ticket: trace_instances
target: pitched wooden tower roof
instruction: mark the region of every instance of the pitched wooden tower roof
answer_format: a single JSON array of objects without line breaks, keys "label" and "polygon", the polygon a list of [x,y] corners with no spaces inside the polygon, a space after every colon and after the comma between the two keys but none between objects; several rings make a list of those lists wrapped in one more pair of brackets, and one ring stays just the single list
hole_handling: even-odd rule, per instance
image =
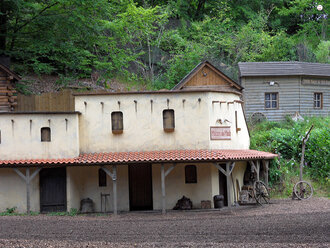
[{"label": "pitched wooden tower roof", "polygon": [[229,92],[242,92],[243,87],[227,76],[217,68],[207,61],[205,61],[200,63],[188,74],[175,86],[171,90],[181,90],[204,89],[209,89],[222,91]]}]

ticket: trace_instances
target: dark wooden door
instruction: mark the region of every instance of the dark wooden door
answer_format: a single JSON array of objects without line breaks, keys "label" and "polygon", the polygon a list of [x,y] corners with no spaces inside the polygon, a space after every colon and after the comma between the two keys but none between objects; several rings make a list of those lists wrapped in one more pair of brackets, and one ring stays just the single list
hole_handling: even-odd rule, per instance
[{"label": "dark wooden door", "polygon": [[150,164],[133,164],[129,166],[129,192],[130,206],[130,210],[153,210],[152,191],[152,168]]},{"label": "dark wooden door", "polygon": [[[228,206],[227,189],[227,179],[225,175],[220,171],[219,172],[219,194],[224,196],[224,205],[227,206]],[[226,170],[226,165],[219,165],[225,170]]]},{"label": "dark wooden door", "polygon": [[52,212],[67,211],[66,200],[66,168],[52,168],[50,169],[42,169],[40,172],[40,212]]}]

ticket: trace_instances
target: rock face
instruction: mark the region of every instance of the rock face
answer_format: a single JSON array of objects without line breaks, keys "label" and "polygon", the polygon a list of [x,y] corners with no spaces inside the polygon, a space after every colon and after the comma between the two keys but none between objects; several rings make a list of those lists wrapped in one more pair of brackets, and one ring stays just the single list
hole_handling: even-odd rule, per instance
[{"label": "rock face", "polygon": [[188,210],[192,209],[193,205],[191,200],[188,198],[184,196],[180,199],[179,199],[177,203],[173,209],[174,210]]}]

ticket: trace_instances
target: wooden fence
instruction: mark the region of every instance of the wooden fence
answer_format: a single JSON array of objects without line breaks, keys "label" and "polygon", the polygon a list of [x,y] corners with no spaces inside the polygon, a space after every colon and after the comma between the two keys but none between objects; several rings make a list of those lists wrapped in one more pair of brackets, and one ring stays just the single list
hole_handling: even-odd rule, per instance
[{"label": "wooden fence", "polygon": [[18,94],[17,101],[17,105],[14,111],[20,111],[18,112],[25,111],[23,112],[30,111],[74,111],[74,98],[72,90],[63,90],[57,93],[44,93],[40,95],[33,95],[29,96]]}]

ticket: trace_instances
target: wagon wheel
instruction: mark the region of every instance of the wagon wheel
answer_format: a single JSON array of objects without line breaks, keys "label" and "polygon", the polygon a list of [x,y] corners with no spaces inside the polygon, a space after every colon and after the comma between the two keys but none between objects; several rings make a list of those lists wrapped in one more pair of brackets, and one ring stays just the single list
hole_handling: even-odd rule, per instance
[{"label": "wagon wheel", "polygon": [[255,113],[251,114],[250,118],[250,122],[252,125],[256,125],[256,124],[264,121],[268,119],[267,118],[266,115],[260,112],[253,112]]},{"label": "wagon wheel", "polygon": [[303,200],[309,199],[313,194],[313,188],[309,182],[304,181],[300,181],[296,183],[294,187],[294,193],[298,199]]},{"label": "wagon wheel", "polygon": [[261,181],[255,181],[253,187],[254,197],[257,203],[261,205],[264,204],[268,204],[270,200],[270,195],[266,185]]}]

